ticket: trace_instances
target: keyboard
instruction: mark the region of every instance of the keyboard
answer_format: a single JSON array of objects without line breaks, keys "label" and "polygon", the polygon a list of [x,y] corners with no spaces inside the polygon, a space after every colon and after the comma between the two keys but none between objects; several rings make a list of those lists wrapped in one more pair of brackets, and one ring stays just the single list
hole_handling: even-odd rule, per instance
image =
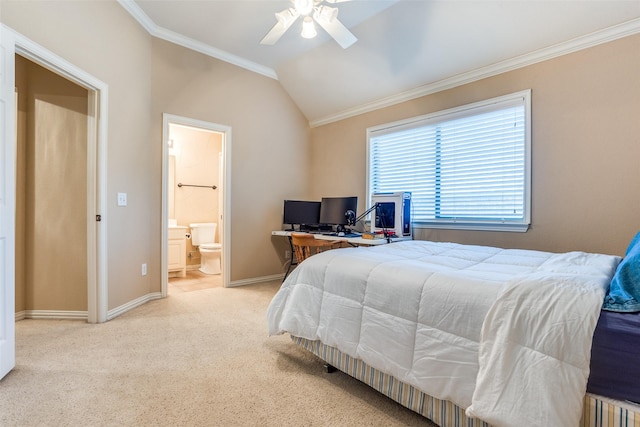
[{"label": "keyboard", "polygon": [[345,237],[352,238],[358,237],[362,237],[362,234],[360,233],[344,233],[344,236],[341,237]]},{"label": "keyboard", "polygon": [[350,238],[360,237],[363,235],[360,233],[353,232],[347,233],[343,233],[343,235],[338,234],[340,233],[334,232],[312,232],[312,234],[317,234],[325,236],[345,237]]}]

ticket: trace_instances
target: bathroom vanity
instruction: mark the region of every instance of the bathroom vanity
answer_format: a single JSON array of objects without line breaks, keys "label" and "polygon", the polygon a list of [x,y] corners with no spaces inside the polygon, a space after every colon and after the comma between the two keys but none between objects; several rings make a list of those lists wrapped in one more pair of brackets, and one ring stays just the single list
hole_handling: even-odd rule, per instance
[{"label": "bathroom vanity", "polygon": [[186,237],[188,226],[170,225],[168,231],[168,241],[167,256],[168,272],[170,273],[170,277],[186,277]]}]

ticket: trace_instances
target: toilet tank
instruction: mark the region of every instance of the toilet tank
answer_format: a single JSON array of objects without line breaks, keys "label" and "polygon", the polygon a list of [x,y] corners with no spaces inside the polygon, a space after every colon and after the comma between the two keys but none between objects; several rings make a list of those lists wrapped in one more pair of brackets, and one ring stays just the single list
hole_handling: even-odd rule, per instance
[{"label": "toilet tank", "polygon": [[215,235],[217,224],[215,223],[194,223],[190,225],[192,237],[192,243],[194,246],[198,246],[202,244],[215,243]]}]

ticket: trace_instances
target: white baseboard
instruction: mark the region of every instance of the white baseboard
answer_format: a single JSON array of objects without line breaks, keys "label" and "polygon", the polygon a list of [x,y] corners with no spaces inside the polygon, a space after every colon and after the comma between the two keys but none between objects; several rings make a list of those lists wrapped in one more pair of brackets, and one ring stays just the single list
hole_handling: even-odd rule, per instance
[{"label": "white baseboard", "polygon": [[107,316],[107,320],[110,320],[123,314],[133,309],[150,301],[163,298],[160,292],[155,292],[140,297],[136,299],[122,305],[114,309],[108,311]]},{"label": "white baseboard", "polygon": [[280,282],[284,278],[284,274],[277,274],[275,275],[265,276],[248,279],[245,279],[233,281],[230,282],[229,287],[235,287],[255,284],[274,281],[279,280]]},{"label": "white baseboard", "polygon": [[[24,310],[15,313],[15,320],[17,321],[27,319],[47,319],[88,320],[88,311],[69,311],[47,310]],[[147,294],[112,310],[108,311],[107,320],[110,320],[120,315],[149,301],[161,298],[161,292],[157,292],[155,293]]]},{"label": "white baseboard", "polygon": [[20,312],[16,312],[15,317],[16,321],[20,320],[29,319],[51,319],[74,320],[88,320],[88,311],[70,311],[48,310],[25,310]]},{"label": "white baseboard", "polygon": [[[88,320],[88,313],[85,311],[67,311],[45,310],[26,310],[15,313],[15,321],[27,319],[56,319],[79,320]],[[140,297],[107,312],[107,320],[110,320],[150,301],[163,298],[160,292],[155,292]],[[229,287],[236,287],[256,284],[274,281],[282,281],[284,274],[277,274],[275,275],[265,276],[247,279],[238,280],[230,282]]]}]

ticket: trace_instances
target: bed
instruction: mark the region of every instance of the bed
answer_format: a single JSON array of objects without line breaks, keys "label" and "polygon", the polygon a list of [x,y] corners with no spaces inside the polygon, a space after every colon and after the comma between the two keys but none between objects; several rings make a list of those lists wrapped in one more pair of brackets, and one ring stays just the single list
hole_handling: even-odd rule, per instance
[{"label": "bed", "polygon": [[[640,426],[640,408],[624,395],[616,395],[601,387],[603,382],[589,372],[594,331],[608,335],[607,328],[615,327],[615,321],[598,322],[604,296],[621,259],[615,256],[574,252],[564,254],[422,241],[405,241],[382,246],[338,249],[316,255],[303,262],[287,278],[269,306],[267,317],[269,335],[289,333],[294,341],[327,362],[442,426],[602,426],[623,425]],[[611,383],[608,373],[603,378]]]}]

